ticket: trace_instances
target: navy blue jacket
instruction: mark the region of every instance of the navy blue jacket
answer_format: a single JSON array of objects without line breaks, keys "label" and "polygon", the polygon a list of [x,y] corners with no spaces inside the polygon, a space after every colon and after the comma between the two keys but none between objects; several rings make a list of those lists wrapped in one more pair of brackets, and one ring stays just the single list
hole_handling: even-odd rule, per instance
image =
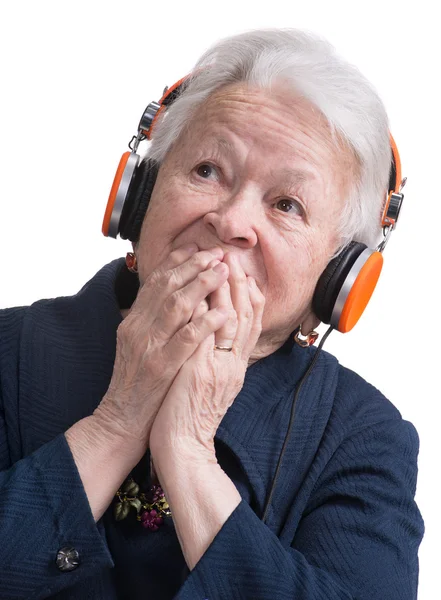
[{"label": "navy blue jacket", "polygon": [[[377,390],[353,372],[340,366],[335,358],[324,351],[299,395],[294,424],[266,524],[261,519],[288,425],[293,393],[316,350],[303,349],[288,341],[280,350],[248,368],[243,388],[220,425],[215,442],[218,461],[240,491],[242,499],[193,570],[187,570],[171,518],[156,532],[143,529],[134,517],[115,523],[112,504],[98,523],[94,522],[82,483],[64,434],[72,424],[93,412],[109,386],[115,355],[116,331],[121,320],[120,307],[129,306],[137,289],[121,258],[107,265],[75,296],[39,301],[31,306],[0,310],[0,600],[57,598],[62,599],[224,600],[235,599],[272,600],[409,600],[417,597],[418,550],[425,526],[414,500],[417,472],[418,436],[412,424],[402,419],[397,409]],[[55,563],[58,549],[71,545],[80,553],[81,564],[72,572],[60,572]],[[148,452],[134,470],[135,478],[148,480]]]}]

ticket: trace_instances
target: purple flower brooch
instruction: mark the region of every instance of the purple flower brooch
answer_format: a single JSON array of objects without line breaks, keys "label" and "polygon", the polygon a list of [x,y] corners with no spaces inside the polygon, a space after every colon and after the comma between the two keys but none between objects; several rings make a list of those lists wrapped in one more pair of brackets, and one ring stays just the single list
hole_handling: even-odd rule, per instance
[{"label": "purple flower brooch", "polygon": [[159,484],[153,484],[149,491],[145,493],[140,491],[138,484],[131,478],[128,478],[116,493],[116,502],[114,506],[114,515],[116,520],[120,521],[126,518],[130,512],[130,508],[135,508],[137,515],[137,520],[147,529],[156,532],[163,523],[165,517],[171,517],[171,512],[163,491]]}]

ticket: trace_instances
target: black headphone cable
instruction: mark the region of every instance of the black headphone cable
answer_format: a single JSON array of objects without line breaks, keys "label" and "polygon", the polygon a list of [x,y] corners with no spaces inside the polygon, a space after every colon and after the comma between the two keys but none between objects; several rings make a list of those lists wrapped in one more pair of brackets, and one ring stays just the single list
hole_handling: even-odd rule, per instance
[{"label": "black headphone cable", "polygon": [[328,336],[334,328],[331,324],[325,333],[310,363],[308,368],[302,377],[297,387],[293,400],[288,428],[282,448],[279,458],[272,484],[271,489],[265,504],[262,520],[264,522],[266,521],[267,515],[279,474],[282,461],[289,439],[294,419],[297,400],[303,385],[316,363],[323,346]]}]

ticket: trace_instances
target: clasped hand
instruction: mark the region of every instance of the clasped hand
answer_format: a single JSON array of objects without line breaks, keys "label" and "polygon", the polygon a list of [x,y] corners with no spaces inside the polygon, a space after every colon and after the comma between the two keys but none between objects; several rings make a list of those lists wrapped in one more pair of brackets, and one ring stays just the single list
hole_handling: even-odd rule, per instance
[{"label": "clasped hand", "polygon": [[[151,273],[140,290],[130,312],[118,328],[116,355],[112,378],[107,392],[94,414],[110,433],[123,437],[126,443],[140,444],[147,448],[154,444],[180,445],[184,443],[193,444],[212,449],[215,435],[220,422],[242,387],[250,355],[255,347],[261,331],[264,297],[253,278],[246,275],[241,265],[238,255],[231,252],[225,254],[221,248],[199,251],[196,244],[174,250],[165,261]],[[215,345],[232,347],[231,353],[215,350]]]}]

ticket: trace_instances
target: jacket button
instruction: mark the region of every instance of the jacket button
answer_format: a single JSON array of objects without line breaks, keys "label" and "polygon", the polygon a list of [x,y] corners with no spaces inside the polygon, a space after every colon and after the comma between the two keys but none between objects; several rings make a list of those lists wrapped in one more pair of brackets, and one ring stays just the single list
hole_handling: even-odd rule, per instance
[{"label": "jacket button", "polygon": [[60,549],[57,554],[56,563],[59,570],[65,572],[71,571],[75,569],[79,566],[80,562],[79,554],[75,547],[67,546]]}]

